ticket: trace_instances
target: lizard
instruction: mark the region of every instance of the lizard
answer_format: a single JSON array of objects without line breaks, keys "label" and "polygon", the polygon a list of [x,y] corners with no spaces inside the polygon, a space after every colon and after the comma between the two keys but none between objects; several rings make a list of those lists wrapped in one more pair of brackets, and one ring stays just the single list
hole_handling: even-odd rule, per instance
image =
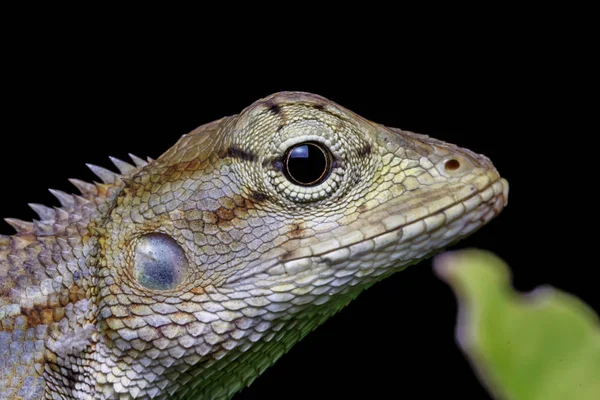
[{"label": "lizard", "polygon": [[132,163],[111,158],[119,172],[89,165],[101,182],[89,183],[72,178],[78,196],[52,190],[61,207],[30,204],[39,217],[32,222],[5,219],[17,232],[0,238],[0,399],[228,399],[248,385],[296,343],[371,285],[441,250],[485,225],[508,204],[508,184],[485,156],[427,136],[374,123],[321,96],[300,92],[279,92],[257,101],[238,114],[203,125],[182,137],[156,160],[132,157]]}]

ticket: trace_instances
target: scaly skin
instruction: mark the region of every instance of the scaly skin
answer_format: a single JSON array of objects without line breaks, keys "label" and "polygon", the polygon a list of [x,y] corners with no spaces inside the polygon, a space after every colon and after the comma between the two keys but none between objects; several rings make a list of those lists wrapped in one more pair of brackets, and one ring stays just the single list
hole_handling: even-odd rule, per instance
[{"label": "scaly skin", "polygon": [[[0,237],[0,398],[51,398],[78,399],[151,398],[228,399],[251,382],[299,340],[375,282],[426,257],[476,230],[500,212],[507,202],[508,186],[486,157],[425,136],[375,124],[317,95],[290,92],[275,94],[252,104],[240,114],[207,124],[184,136],[159,159],[147,163],[134,157],[136,167],[115,159],[120,175],[98,167],[91,167],[104,183],[94,184],[72,181],[82,193],[78,197],[55,192],[63,207],[55,209],[33,205],[40,218],[32,223],[8,219],[18,233]],[[308,187],[292,183],[286,173],[285,151],[301,142],[320,143],[329,149],[331,170],[322,183]]]}]

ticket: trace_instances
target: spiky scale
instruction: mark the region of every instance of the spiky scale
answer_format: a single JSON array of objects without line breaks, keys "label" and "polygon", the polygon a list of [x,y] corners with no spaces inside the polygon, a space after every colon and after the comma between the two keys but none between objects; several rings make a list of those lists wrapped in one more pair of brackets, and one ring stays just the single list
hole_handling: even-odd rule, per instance
[{"label": "spiky scale", "polygon": [[126,162],[114,157],[110,156],[110,159],[120,172],[120,173],[124,175],[129,174],[136,170],[136,167]]},{"label": "spiky scale", "polygon": [[54,209],[40,204],[34,203],[30,203],[29,205],[32,210],[38,215],[41,221],[50,221],[54,220],[56,213]]},{"label": "spiky scale", "polygon": [[113,184],[117,181],[118,175],[111,171],[105,168],[91,164],[86,164],[91,171],[106,184]]},{"label": "spiky scale", "polygon": [[48,223],[49,222],[34,221],[33,223],[34,229],[33,231],[36,235],[41,236],[49,236],[54,234],[54,229],[52,225],[52,222]]},{"label": "spiky scale", "polygon": [[17,233],[29,233],[33,231],[33,223],[13,218],[5,218],[4,220],[10,225],[14,228]]},{"label": "spiky scale", "polygon": [[140,168],[146,166],[148,163],[144,160],[130,153],[128,154],[136,166]]},{"label": "spiky scale", "polygon": [[53,189],[49,189],[50,193],[55,197],[57,198],[60,203],[62,207],[69,209],[73,208],[75,204],[75,201],[71,195],[59,190]]},{"label": "spiky scale", "polygon": [[[25,235],[21,236],[17,235],[14,235],[10,237],[10,247],[13,249],[22,249],[26,247],[30,244],[35,241],[34,237],[30,235]],[[13,255],[12,254],[8,256],[9,260]]]},{"label": "spiky scale", "polygon": [[77,207],[83,206],[90,203],[90,202],[91,201],[86,198],[79,195],[73,195],[74,200]]},{"label": "spiky scale", "polygon": [[77,179],[72,178],[68,180],[79,190],[81,194],[85,196],[88,195],[97,195],[98,193],[96,185]]},{"label": "spiky scale", "polygon": [[56,213],[56,221],[68,221],[69,219],[70,213],[63,209],[59,208],[57,208]]}]

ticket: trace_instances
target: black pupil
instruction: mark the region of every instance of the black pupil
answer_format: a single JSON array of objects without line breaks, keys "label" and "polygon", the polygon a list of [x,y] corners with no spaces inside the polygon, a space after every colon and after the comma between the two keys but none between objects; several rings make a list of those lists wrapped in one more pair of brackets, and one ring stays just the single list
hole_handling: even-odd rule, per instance
[{"label": "black pupil", "polygon": [[303,143],[295,146],[288,150],[286,160],[286,169],[288,177],[295,183],[304,186],[311,186],[319,184],[326,178],[329,167],[329,158],[325,151],[321,146],[314,143]]}]

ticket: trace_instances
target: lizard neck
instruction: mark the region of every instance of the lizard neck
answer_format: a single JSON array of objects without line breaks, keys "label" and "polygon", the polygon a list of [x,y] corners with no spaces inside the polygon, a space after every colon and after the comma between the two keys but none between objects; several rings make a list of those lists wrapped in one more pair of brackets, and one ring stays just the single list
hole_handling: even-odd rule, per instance
[{"label": "lizard neck", "polygon": [[[39,214],[39,220],[28,222],[10,219],[6,221],[18,231],[11,236],[0,236],[0,351],[9,356],[1,358],[0,388],[5,395],[26,398],[41,398],[44,393],[59,393],[70,399],[77,395],[68,388],[76,388],[75,382],[83,380],[84,370],[72,362],[74,353],[79,357],[91,353],[95,342],[93,323],[96,317],[95,266],[93,262],[97,247],[94,231],[112,205],[123,184],[119,178],[110,183],[100,184],[89,184],[79,181],[72,181],[81,190],[81,195],[70,195],[62,192],[52,191],[62,204],[58,209],[37,205],[31,207]],[[10,362],[14,359],[31,359],[28,363]],[[73,384],[65,385],[66,380]]]},{"label": "lizard neck", "polygon": [[204,361],[199,362],[192,367],[178,366],[171,371],[167,371],[163,376],[169,376],[169,372],[176,371],[177,378],[167,385],[166,392],[174,393],[174,399],[197,398],[229,399],[242,388],[247,387],[260,375],[271,366],[295,344],[343,308],[359,294],[366,287],[359,287],[347,292],[337,295],[328,302],[316,307],[309,307],[304,311],[280,320],[266,321],[247,327],[248,334],[237,343],[233,349],[223,353],[222,357],[211,355]]}]

